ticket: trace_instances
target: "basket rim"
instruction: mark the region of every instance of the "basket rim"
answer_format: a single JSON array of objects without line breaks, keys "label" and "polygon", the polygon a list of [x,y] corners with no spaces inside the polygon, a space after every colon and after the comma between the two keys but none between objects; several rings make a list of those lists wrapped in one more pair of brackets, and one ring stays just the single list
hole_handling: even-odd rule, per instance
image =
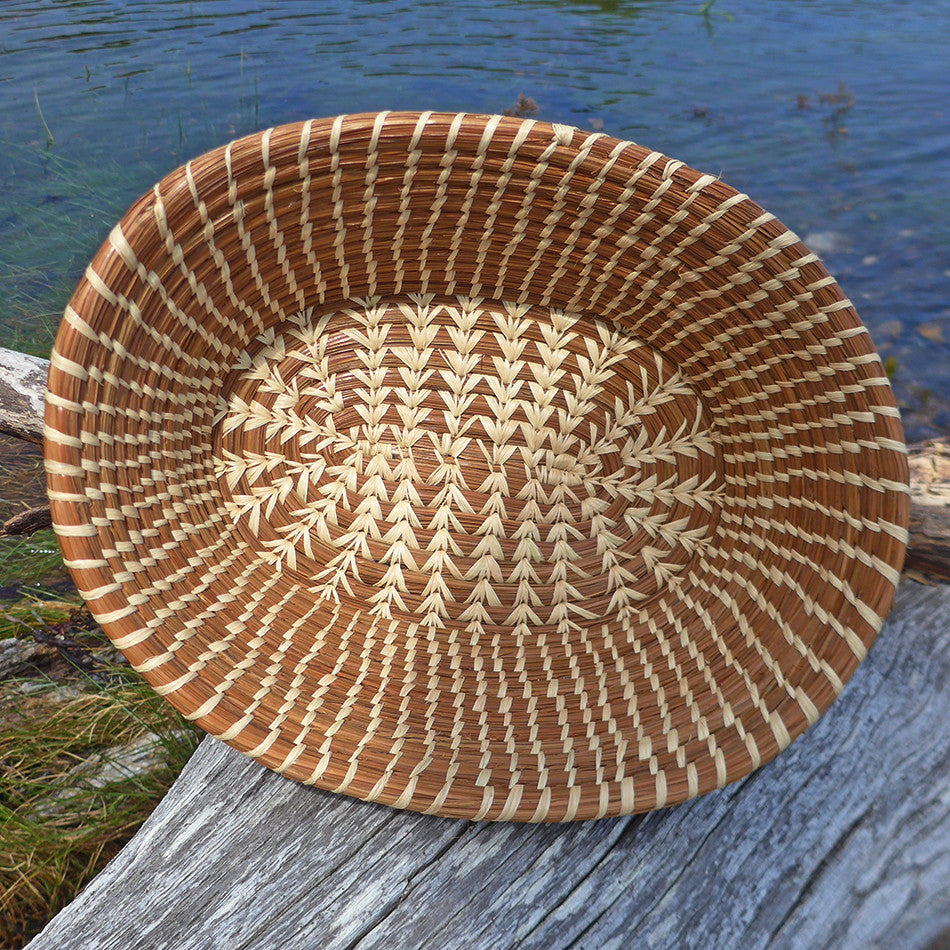
[{"label": "basket rim", "polygon": [[[818,428],[806,428],[801,434],[814,440],[816,458],[828,454],[826,444],[833,446],[836,459],[849,453],[863,461],[860,471],[839,465],[829,469],[836,487],[829,488],[818,478],[814,496],[799,496],[809,506],[808,517],[788,523],[785,536],[774,535],[774,527],[759,529],[767,533],[757,538],[741,517],[731,532],[750,538],[743,552],[736,552],[735,577],[745,570],[743,558],[755,560],[750,552],[763,536],[766,541],[758,550],[764,558],[768,550],[773,559],[771,582],[767,577],[756,582],[763,586],[774,581],[780,591],[778,606],[760,596],[761,618],[769,617],[769,607],[781,618],[783,610],[813,627],[817,616],[823,626],[840,623],[809,590],[803,607],[790,602],[797,584],[799,588],[809,569],[807,561],[815,561],[827,575],[825,579],[828,596],[841,601],[843,612],[851,611],[857,619],[846,623],[854,642],[848,641],[854,655],[843,660],[836,652],[834,662],[816,657],[811,666],[830,667],[838,685],[817,703],[799,698],[801,723],[796,720],[790,730],[772,720],[769,746],[751,756],[754,767],[766,762],[821,714],[854,670],[890,609],[905,551],[909,504],[906,496],[907,468],[901,452],[903,437],[895,400],[883,372],[874,370],[874,360],[881,361],[850,302],[816,257],[778,221],[741,193],[714,179],[660,154],[601,133],[588,133],[569,126],[501,116],[424,112],[364,113],[320,120],[298,122],[242,137],[192,160],[165,176],[131,206],[94,257],[69,304],[53,348],[47,396],[45,451],[53,522],[70,571],[98,621],[150,683],[185,715],[242,751],[255,757],[265,765],[305,781],[313,770],[295,770],[296,760],[288,762],[290,755],[285,747],[273,752],[266,729],[247,728],[230,734],[234,729],[223,726],[222,712],[228,709],[230,697],[204,696],[201,702],[175,683],[182,676],[173,677],[168,672],[167,664],[155,662],[162,654],[145,650],[155,629],[142,640],[137,600],[142,599],[135,572],[117,571],[114,562],[122,560],[116,547],[110,547],[116,525],[131,512],[138,518],[140,510],[130,501],[124,515],[119,508],[119,517],[111,515],[94,496],[97,490],[101,496],[102,471],[92,472],[96,461],[89,461],[92,443],[93,447],[106,454],[106,438],[120,429],[88,429],[91,418],[82,397],[91,393],[95,397],[110,387],[109,379],[139,369],[138,391],[147,398],[127,390],[120,400],[108,405],[112,418],[126,410],[140,412],[143,406],[155,405],[155,393],[164,387],[170,391],[188,373],[198,373],[197,367],[234,366],[226,361],[242,348],[257,346],[259,350],[269,344],[254,344],[254,340],[271,329],[287,327],[286,312],[283,321],[278,321],[276,311],[268,318],[266,305],[259,302],[268,299],[268,285],[255,270],[255,261],[264,259],[263,251],[258,250],[259,258],[248,257],[244,240],[240,238],[241,224],[244,215],[248,220],[267,221],[268,201],[283,200],[283,195],[294,195],[289,204],[298,213],[293,181],[306,156],[308,169],[316,169],[334,187],[326,186],[329,211],[323,211],[323,262],[329,271],[347,254],[330,237],[339,233],[338,222],[344,222],[343,228],[358,230],[360,218],[350,211],[343,199],[334,199],[334,189],[350,187],[350,178],[358,180],[361,188],[379,187],[378,182],[388,176],[395,178],[395,170],[402,169],[406,177],[416,166],[426,175],[427,191],[421,193],[426,223],[439,217],[434,209],[440,199],[448,207],[460,197],[440,192],[441,183],[450,183],[458,167],[461,187],[471,192],[474,187],[471,183],[476,174],[500,183],[506,174],[517,177],[521,193],[539,196],[550,210],[538,225],[540,239],[553,241],[562,231],[569,236],[573,233],[567,225],[553,225],[545,238],[545,222],[553,219],[558,201],[577,203],[575,222],[591,209],[576,230],[587,242],[593,270],[600,260],[596,255],[612,237],[601,237],[601,244],[594,245],[595,224],[605,231],[624,193],[620,187],[644,164],[643,180],[649,180],[658,196],[657,207],[663,210],[670,194],[682,203],[694,200],[697,205],[710,194],[711,207],[723,209],[710,228],[725,219],[735,234],[754,232],[748,241],[763,249],[757,252],[764,257],[761,268],[772,275],[761,287],[777,281],[782,286],[773,293],[779,298],[783,293],[789,298],[782,303],[791,314],[797,311],[791,306],[797,300],[785,285],[797,290],[800,297],[806,290],[812,297],[822,297],[817,314],[835,327],[808,344],[816,351],[809,358],[814,360],[816,385],[829,377],[844,380],[839,391],[844,396],[843,411],[846,414],[836,422],[842,430],[849,425],[851,436],[842,444],[826,441],[835,438],[835,411],[820,417]],[[401,807],[461,817],[514,818],[518,820],[566,820],[575,817],[626,814],[644,808],[644,796],[639,792],[634,796],[632,785],[624,785],[622,778],[605,795],[604,785],[575,792],[576,786],[555,787],[552,784],[540,789],[520,788],[516,801],[510,793],[505,801],[500,786],[489,801],[479,788],[476,803],[467,808],[448,798],[439,803],[437,794],[427,796],[420,806],[414,797],[423,771],[404,783],[402,788],[377,790],[377,785],[352,786],[334,777],[333,781],[318,781],[323,786],[347,791],[347,794],[376,799]],[[145,321],[133,326],[120,287],[134,285],[142,300],[151,300],[148,280],[135,272],[143,265],[157,275],[158,285],[165,281],[185,300],[187,283],[174,275],[182,260],[192,261],[191,253],[202,241],[209,243],[205,235],[219,233],[229,240],[228,253],[214,244],[224,259],[234,262],[234,290],[228,293],[246,303],[257,292],[259,308],[248,304],[249,309],[258,309],[261,327],[251,325],[239,308],[225,313],[224,304],[229,299],[224,290],[216,290],[214,313],[206,308],[203,324],[193,315],[200,312],[201,294],[191,290],[192,311],[174,304],[183,315],[176,324],[156,322],[160,332]],[[676,309],[683,305],[678,300],[670,317],[670,308],[658,310],[663,319],[672,320],[674,316],[683,321],[678,332],[683,338],[670,347],[674,363],[685,366],[684,359],[692,361],[689,370],[716,379],[715,361],[711,361],[717,346],[732,357],[742,357],[721,374],[724,378],[753,372],[741,351],[728,350],[734,339],[725,323],[689,328],[701,322],[705,316],[692,320],[687,315],[700,311],[711,290],[702,282],[717,275],[714,266],[694,282],[698,289],[689,300],[699,300],[681,316]],[[763,408],[760,419],[753,419],[749,441],[755,465],[766,464],[764,459],[757,459],[757,443],[788,452],[788,432],[786,442],[775,445],[782,423],[771,423],[767,417],[773,411],[800,402],[804,386],[783,375],[792,357],[767,366],[774,373],[771,394],[776,400],[752,399],[752,404]],[[792,349],[798,335],[812,332],[812,329],[796,330],[797,322],[776,323],[747,331],[746,349],[755,350],[758,340],[765,340],[753,355],[757,359],[760,352],[785,358],[788,353],[801,353]],[[684,799],[722,785],[726,768],[710,751],[710,758],[715,763],[702,779],[684,779],[669,794],[658,780],[652,802],[647,795],[646,802],[651,808]],[[411,264],[403,265],[410,277],[396,290],[379,294],[384,303],[392,300],[413,300],[413,306],[423,306],[411,298],[433,293],[436,301],[466,297],[448,292],[433,279],[431,285],[420,288],[420,281],[411,277]],[[323,314],[337,311],[353,300],[365,302],[366,277],[350,278],[354,292],[342,296],[339,289],[334,297],[331,288],[323,300],[313,299],[313,310],[317,321]],[[517,211],[523,209],[496,184],[498,208],[478,211],[482,219],[499,227],[518,227]],[[825,527],[843,524],[840,540],[827,535],[826,543],[838,548],[826,568],[812,549],[820,542],[808,540],[805,549],[798,549],[795,544],[806,544],[794,535],[811,533],[817,538]],[[400,210],[398,199],[411,191],[407,185],[391,188],[385,193],[389,204],[383,207],[394,236],[386,236],[386,248],[398,244],[401,235],[393,215]],[[153,351],[150,365],[142,341],[150,331],[157,340],[162,334],[172,342],[165,352],[177,353],[177,364],[159,364]],[[189,227],[179,228],[163,245],[155,224],[163,216],[177,222],[177,209],[191,205],[195,209]],[[539,294],[523,287],[520,292],[526,307],[536,307],[542,322],[563,309],[555,295],[548,302]],[[338,733],[351,749],[359,748],[365,734],[355,719],[343,724]],[[567,175],[598,168],[582,190],[590,198],[587,205],[571,190],[572,180]],[[233,211],[237,207],[235,196],[240,189],[241,173],[262,180],[257,192],[241,198],[240,214]],[[548,155],[543,171],[536,175],[538,184],[531,190],[532,174],[524,169],[533,166],[512,157]],[[782,283],[780,265],[805,261],[795,265],[810,277],[799,284],[796,277]],[[135,482],[134,477],[127,474],[129,490],[137,487],[143,498],[155,491],[156,482]],[[473,269],[476,277],[497,267],[493,246],[484,254],[483,270]],[[421,224],[417,231],[404,231],[425,243],[439,230],[433,226],[426,232]],[[855,572],[852,578],[834,573],[842,558],[849,558]],[[851,389],[864,387],[859,408],[847,409]],[[613,312],[603,313],[596,310],[587,315],[596,323],[619,316]],[[520,261],[526,254],[518,243],[503,262]],[[840,499],[856,506],[849,510],[846,505],[839,516],[827,499]],[[645,273],[666,279],[663,271],[651,256],[644,266],[656,268]],[[547,265],[536,245],[527,248],[542,262],[535,265],[538,275]],[[118,539],[135,550],[148,550],[148,543]],[[711,598],[708,578],[704,593],[700,585],[688,585],[698,595]],[[208,275],[216,258],[210,252],[202,259]],[[372,227],[379,226],[384,214],[374,205]],[[749,594],[749,578],[745,578],[742,597],[754,602],[756,594]],[[232,723],[242,720],[239,703],[229,714]],[[384,155],[381,146],[391,142],[403,143]],[[190,270],[199,287],[206,271]],[[793,556],[775,555],[770,546],[779,550],[786,546]],[[176,503],[187,510],[187,496],[170,504],[173,512]],[[769,351],[768,330],[776,332],[774,347]],[[714,591],[719,584],[725,590],[731,579],[711,582]],[[571,366],[581,367],[577,354],[568,357]],[[451,141],[453,149],[444,149],[440,155],[437,145]],[[684,259],[696,245],[687,245],[679,253]],[[603,207],[596,205],[604,194],[613,196]],[[553,287],[557,273],[554,267],[546,285]],[[784,638],[798,637],[789,623]],[[96,508],[98,521],[91,521],[87,509]],[[883,578],[879,586],[872,588],[870,576]],[[742,464],[729,462],[744,479]],[[499,301],[488,292],[483,299],[497,305]],[[297,156],[293,169],[280,164]],[[782,464],[788,469],[797,470],[787,456]],[[783,673],[770,688],[781,689]],[[799,423],[791,415],[789,428],[792,432]],[[532,341],[530,352],[541,354],[542,350]],[[711,366],[703,369],[704,348]],[[196,412],[204,392],[193,399]],[[374,142],[380,151],[371,164]],[[691,344],[699,346],[698,354],[688,352]],[[406,157],[420,153],[415,165]],[[863,621],[861,633],[850,629]],[[221,209],[232,207],[230,220]],[[269,168],[277,169],[267,185]],[[739,777],[730,768],[729,781]],[[103,403],[95,403],[100,418]],[[860,592],[851,589],[854,578]],[[305,240],[298,241],[298,247],[307,247]],[[146,566],[144,576],[149,577],[151,568]],[[535,239],[533,232],[522,243]],[[187,615],[187,603],[179,611]],[[728,266],[735,266],[726,253]],[[631,765],[637,766],[638,759],[632,758]],[[366,222],[366,208],[360,210]],[[754,382],[743,377],[742,384]],[[807,314],[798,323],[807,323]],[[188,463],[200,467],[196,459]],[[656,234],[662,233],[662,226],[657,227]],[[345,269],[342,288],[346,288]],[[722,382],[707,384],[714,388]],[[830,509],[829,515],[818,508]],[[618,244],[615,256],[622,252]],[[490,291],[490,281],[483,285]],[[184,340],[192,349],[186,351]],[[786,564],[782,569],[776,563]]]}]

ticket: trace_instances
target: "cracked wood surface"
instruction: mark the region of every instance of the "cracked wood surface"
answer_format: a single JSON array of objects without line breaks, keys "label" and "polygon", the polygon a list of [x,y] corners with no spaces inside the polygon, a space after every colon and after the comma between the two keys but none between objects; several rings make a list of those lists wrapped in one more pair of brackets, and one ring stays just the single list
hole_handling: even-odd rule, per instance
[{"label": "cracked wood surface", "polygon": [[0,348],[0,431],[36,443],[42,442],[44,406],[44,397],[49,366],[48,361],[22,353]]},{"label": "cracked wood surface", "polygon": [[911,518],[909,527],[910,543],[905,566],[937,578],[950,579],[950,439],[937,439],[909,447],[908,456],[912,494]]},{"label": "cracked wood surface", "polygon": [[475,824],[399,812],[298,785],[206,738],[158,809],[119,856],[30,945],[31,950],[152,950],[310,948],[479,948],[628,947],[806,948],[929,947],[950,927],[950,586],[929,587],[905,581],[878,641],[830,712],[773,762],[734,786],[672,809],[643,816],[568,825]]}]

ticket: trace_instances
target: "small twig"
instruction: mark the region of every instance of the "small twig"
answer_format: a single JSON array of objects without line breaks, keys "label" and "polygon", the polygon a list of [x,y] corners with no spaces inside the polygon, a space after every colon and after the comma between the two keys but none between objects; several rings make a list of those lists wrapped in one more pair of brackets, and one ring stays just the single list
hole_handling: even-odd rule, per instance
[{"label": "small twig", "polygon": [[42,529],[51,527],[52,523],[50,506],[46,505],[28,509],[4,521],[0,526],[0,537],[9,536],[21,536],[30,535]]}]

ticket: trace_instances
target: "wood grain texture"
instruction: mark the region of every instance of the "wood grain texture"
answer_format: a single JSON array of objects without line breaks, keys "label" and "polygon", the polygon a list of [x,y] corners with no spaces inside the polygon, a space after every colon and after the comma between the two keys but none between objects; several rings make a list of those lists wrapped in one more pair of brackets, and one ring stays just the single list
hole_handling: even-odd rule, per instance
[{"label": "wood grain texture", "polygon": [[946,580],[950,578],[950,439],[935,439],[908,447],[908,458],[912,500],[909,530],[911,539],[905,564],[906,568]]},{"label": "wood grain texture", "polygon": [[48,361],[11,350],[0,349],[0,431],[36,443],[42,442],[43,432],[44,396],[49,366]]},{"label": "wood grain texture", "polygon": [[950,588],[904,583],[880,638],[840,698],[819,722],[775,761],[735,786],[669,810],[639,817],[557,826],[469,823],[399,812],[296,785],[210,739],[203,743],[171,791],[134,840],[91,885],[30,944],[31,949],[220,948],[247,950],[281,947],[684,947],[927,947],[950,926]]}]

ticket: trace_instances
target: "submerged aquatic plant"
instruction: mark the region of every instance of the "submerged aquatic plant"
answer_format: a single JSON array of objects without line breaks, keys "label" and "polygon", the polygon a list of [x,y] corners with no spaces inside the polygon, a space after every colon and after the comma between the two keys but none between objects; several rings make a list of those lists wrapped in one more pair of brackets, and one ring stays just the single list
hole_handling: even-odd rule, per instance
[{"label": "submerged aquatic plant", "polygon": [[713,9],[718,0],[704,0],[697,11],[698,15],[704,17],[707,22],[707,27],[711,29],[711,19],[714,14],[727,21],[734,21],[734,16],[730,13]]},{"label": "submerged aquatic plant", "polygon": [[45,119],[39,102],[37,89],[34,87],[34,98],[37,111],[47,137],[47,151],[55,142],[55,141],[51,131]]},{"label": "submerged aquatic plant", "polygon": [[539,113],[539,108],[534,99],[520,92],[516,103],[512,106],[505,109],[502,114],[506,116],[510,116],[526,118],[534,116]]}]

